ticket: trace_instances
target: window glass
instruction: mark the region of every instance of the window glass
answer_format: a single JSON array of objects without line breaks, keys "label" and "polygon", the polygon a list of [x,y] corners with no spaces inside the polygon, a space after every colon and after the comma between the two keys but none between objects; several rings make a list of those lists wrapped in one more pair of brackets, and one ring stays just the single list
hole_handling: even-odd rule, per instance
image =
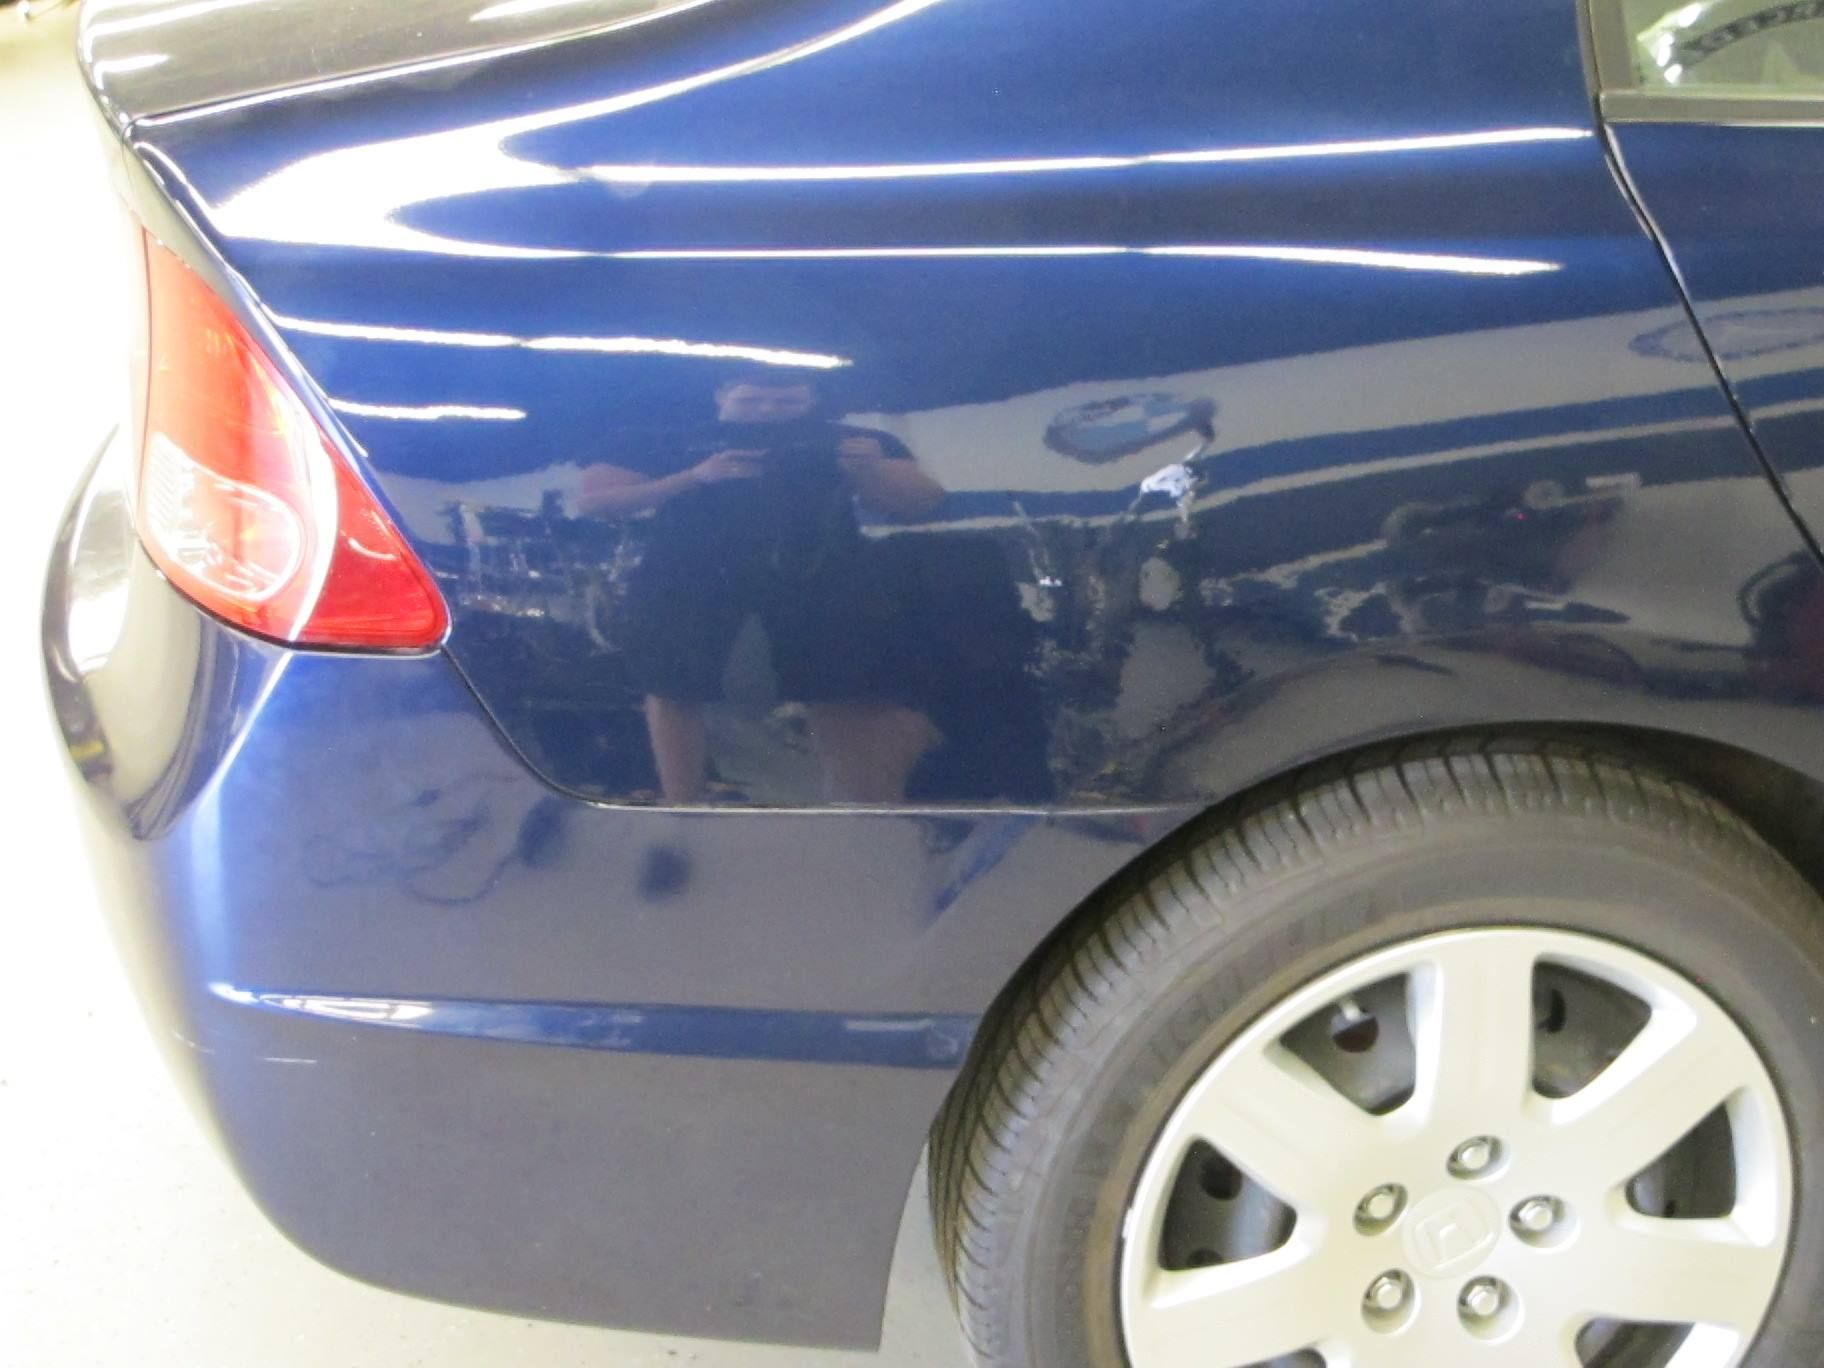
[{"label": "window glass", "polygon": [[1683,0],[1619,0],[1635,85],[1643,89],[1764,95],[1824,94],[1824,0]]}]

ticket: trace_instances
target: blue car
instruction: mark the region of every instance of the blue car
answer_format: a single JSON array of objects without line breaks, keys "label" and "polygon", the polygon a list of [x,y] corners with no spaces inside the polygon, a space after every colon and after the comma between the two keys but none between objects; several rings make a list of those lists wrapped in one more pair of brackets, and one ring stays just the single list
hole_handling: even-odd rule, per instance
[{"label": "blue car", "polygon": [[954,1307],[981,1368],[1803,1368],[1824,1352],[1824,264],[1824,5],[1815,0],[1236,0],[262,0],[89,0],[79,43],[143,285],[133,407],[72,500],[49,570],[42,651],[118,942],[176,1078],[272,1222],[323,1262],[384,1287],[532,1317],[827,1347],[876,1344],[889,1259],[920,1155]]}]

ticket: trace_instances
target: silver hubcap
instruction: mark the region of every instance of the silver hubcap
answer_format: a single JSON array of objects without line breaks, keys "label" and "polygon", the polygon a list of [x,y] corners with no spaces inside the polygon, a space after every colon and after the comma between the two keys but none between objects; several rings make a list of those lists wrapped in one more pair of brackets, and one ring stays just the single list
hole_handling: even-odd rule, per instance
[{"label": "silver hubcap", "polygon": [[[1362,957],[1286,998],[1247,1029],[1197,1078],[1168,1119],[1142,1171],[1125,1223],[1120,1272],[1124,1339],[1134,1368],[1244,1368],[1281,1359],[1340,1368],[1427,1364],[1562,1368],[1601,1362],[1618,1335],[1668,1335],[1670,1368],[1728,1368],[1742,1360],[1779,1284],[1791,1215],[1793,1166],[1783,1115],[1767,1070],[1738,1026],[1693,983],[1642,954],[1597,938],[1545,929],[1497,928],[1434,935]],[[1403,1002],[1397,1037],[1409,1078],[1374,1107],[1348,1096],[1304,1049],[1312,1020],[1332,1020],[1359,1047],[1364,1000]],[[1221,1191],[1221,1202],[1281,1212],[1253,1228],[1272,1232],[1238,1255],[1211,1248],[1190,1259],[1165,1257],[1190,1163],[1217,1164],[1250,1192]],[[1565,1031],[1561,998],[1539,996],[1548,974],[1633,1005],[1626,1028],[1582,1077],[1541,1090],[1542,1031]],[[1643,1202],[1643,1189],[1705,1136],[1712,1151],[1706,1203]]]}]

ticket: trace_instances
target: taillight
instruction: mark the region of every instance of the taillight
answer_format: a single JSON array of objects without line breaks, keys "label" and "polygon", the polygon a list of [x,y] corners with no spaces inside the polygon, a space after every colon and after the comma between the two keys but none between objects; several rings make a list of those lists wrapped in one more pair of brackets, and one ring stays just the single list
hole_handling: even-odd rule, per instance
[{"label": "taillight", "polygon": [[423,566],[261,347],[207,284],[174,254],[147,236],[144,243],[149,324],[136,519],[139,534],[153,560],[177,588],[229,622],[267,637],[300,644],[388,648],[426,648],[442,640],[448,620],[441,597]]}]

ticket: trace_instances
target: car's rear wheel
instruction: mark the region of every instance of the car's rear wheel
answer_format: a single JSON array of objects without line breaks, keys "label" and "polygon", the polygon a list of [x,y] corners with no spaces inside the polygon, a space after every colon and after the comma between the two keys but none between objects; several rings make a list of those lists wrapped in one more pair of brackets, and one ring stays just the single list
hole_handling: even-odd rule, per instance
[{"label": "car's rear wheel", "polygon": [[984,1366],[1272,1367],[1772,1368],[1824,1361],[1824,1180],[1808,1157],[1824,1148],[1824,902],[1740,819],[1697,791],[1629,761],[1533,744],[1483,742],[1382,759],[1302,779],[1190,834],[1171,858],[1078,925],[989,1026],[932,1137],[933,1196],[941,1250],[970,1343]]}]

